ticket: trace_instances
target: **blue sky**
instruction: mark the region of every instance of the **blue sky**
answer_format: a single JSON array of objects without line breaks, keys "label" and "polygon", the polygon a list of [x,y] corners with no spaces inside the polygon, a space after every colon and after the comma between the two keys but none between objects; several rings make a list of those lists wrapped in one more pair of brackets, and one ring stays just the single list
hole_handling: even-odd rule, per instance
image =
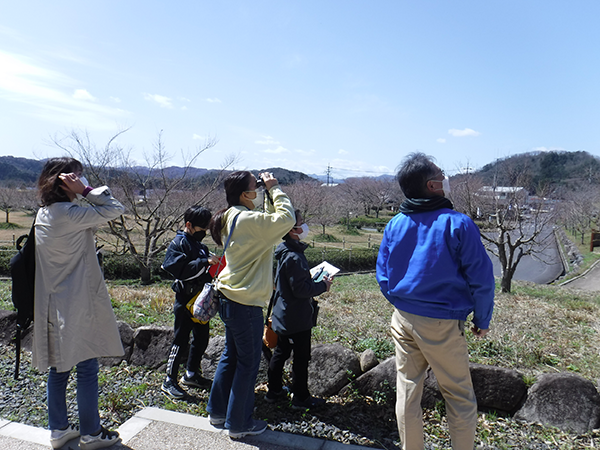
[{"label": "blue sky", "polygon": [[536,150],[586,151],[600,156],[600,1],[376,1],[151,1],[79,0],[4,2],[0,19],[0,154],[40,158],[61,154],[49,141],[51,136],[60,136],[73,130],[86,131],[97,145],[102,145],[117,131],[130,127],[117,141],[142,162],[143,151],[150,151],[160,131],[174,166],[181,163],[181,152],[196,148],[209,136],[219,141],[196,162],[196,167],[217,168],[230,156],[237,156],[236,169],[257,169],[276,166],[321,175],[330,165],[333,177],[391,174],[407,153],[418,150],[434,156],[449,174],[466,165],[478,168],[498,158]]}]

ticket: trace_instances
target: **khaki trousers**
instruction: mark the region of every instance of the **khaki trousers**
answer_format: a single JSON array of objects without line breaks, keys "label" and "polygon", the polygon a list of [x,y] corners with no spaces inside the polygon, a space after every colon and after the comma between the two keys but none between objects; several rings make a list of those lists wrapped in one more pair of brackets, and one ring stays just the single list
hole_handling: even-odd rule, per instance
[{"label": "khaki trousers", "polygon": [[396,411],[399,433],[404,450],[424,450],[422,411],[420,404],[427,367],[431,366],[446,404],[447,417],[453,450],[473,450],[477,420],[477,405],[469,369],[469,360],[464,332],[459,327],[459,321],[429,318],[408,313],[396,309],[392,317],[391,332],[395,342],[397,374],[397,394]]}]

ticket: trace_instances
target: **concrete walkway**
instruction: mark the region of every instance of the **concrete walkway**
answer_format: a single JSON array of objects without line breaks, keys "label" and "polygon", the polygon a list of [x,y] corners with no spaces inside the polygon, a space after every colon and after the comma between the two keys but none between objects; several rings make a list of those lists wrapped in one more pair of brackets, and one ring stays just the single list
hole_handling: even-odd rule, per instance
[{"label": "concrete walkway", "polygon": [[[207,418],[155,408],[145,408],[118,428],[123,442],[108,449],[159,450],[171,449],[176,450],[334,450],[358,450],[368,448],[355,445],[348,445],[336,442],[268,430],[262,434],[237,440],[230,439],[226,431],[211,426]],[[50,431],[0,419],[0,450],[50,450]],[[79,450],[78,438],[66,444],[61,450]]]},{"label": "concrete walkway", "polygon": [[597,260],[584,273],[578,276],[559,284],[562,286],[575,289],[579,289],[589,291],[600,291],[600,260]]}]

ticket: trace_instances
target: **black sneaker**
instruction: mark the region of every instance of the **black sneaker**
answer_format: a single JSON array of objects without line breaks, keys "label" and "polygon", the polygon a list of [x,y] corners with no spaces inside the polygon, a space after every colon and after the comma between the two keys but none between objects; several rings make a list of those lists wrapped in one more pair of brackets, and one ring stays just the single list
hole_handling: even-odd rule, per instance
[{"label": "black sneaker", "polygon": [[309,396],[308,398],[302,401],[299,401],[294,398],[292,400],[292,409],[297,410],[304,410],[319,406],[325,404],[326,400],[321,398]]},{"label": "black sneaker", "polygon": [[203,389],[208,389],[212,386],[212,381],[203,377],[199,374],[195,373],[192,377],[188,378],[186,373],[180,380],[180,383],[186,386]]},{"label": "black sneaker", "polygon": [[116,444],[122,441],[120,437],[119,438],[119,433],[115,431],[110,431],[103,427],[102,426],[99,433],[95,435],[81,435],[80,440],[79,446],[81,450],[93,450],[108,447]]},{"label": "black sneaker", "polygon": [[281,391],[277,392],[271,391],[273,390],[268,390],[267,394],[265,396],[265,400],[266,402],[271,404],[283,399],[285,399],[289,393],[289,388],[286,386],[281,389]]},{"label": "black sneaker", "polygon": [[161,386],[161,390],[167,394],[167,395],[173,399],[182,399],[186,397],[187,393],[181,388],[177,382],[168,377],[167,377]]}]

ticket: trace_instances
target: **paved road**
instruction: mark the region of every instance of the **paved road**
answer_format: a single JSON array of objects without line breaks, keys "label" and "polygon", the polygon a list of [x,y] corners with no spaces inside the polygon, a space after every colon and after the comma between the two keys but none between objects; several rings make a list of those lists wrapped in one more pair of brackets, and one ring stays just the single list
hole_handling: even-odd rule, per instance
[{"label": "paved road", "polygon": [[573,279],[561,284],[561,286],[564,286],[568,288],[579,289],[591,291],[600,291],[600,261],[597,261],[585,272],[579,277]]},{"label": "paved road", "polygon": [[[562,274],[564,269],[554,234],[550,226],[541,235],[542,238],[540,244],[536,246],[536,254],[532,256],[524,256],[518,265],[513,279],[516,280],[533,282],[539,284],[547,284],[553,282]],[[501,268],[500,263],[497,257],[489,253],[494,267],[494,276],[501,277]]]}]

